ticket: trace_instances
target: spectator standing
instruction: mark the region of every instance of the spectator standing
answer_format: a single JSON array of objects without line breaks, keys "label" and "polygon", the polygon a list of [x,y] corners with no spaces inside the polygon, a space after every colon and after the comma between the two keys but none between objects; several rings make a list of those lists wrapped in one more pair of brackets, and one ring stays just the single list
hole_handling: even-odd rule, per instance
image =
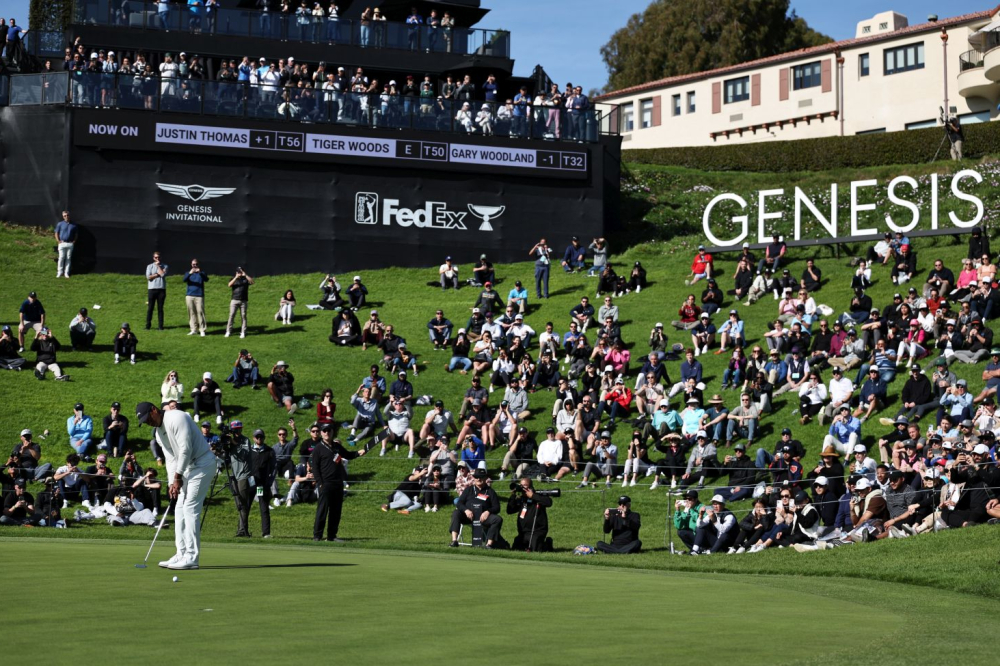
[{"label": "spectator standing", "polygon": [[[549,279],[552,250],[547,244],[546,239],[542,238],[532,248],[529,252],[529,256],[535,257],[535,275],[536,297],[548,299],[549,295]],[[544,297],[542,288],[544,284]]]},{"label": "spectator standing", "polygon": [[69,278],[73,251],[78,238],[78,226],[70,220],[70,212],[65,209],[62,213],[62,220],[55,225],[54,234],[58,250],[57,278],[62,277]]},{"label": "spectator standing", "polygon": [[254,284],[253,278],[249,277],[241,267],[238,267],[233,278],[229,281],[228,285],[232,292],[230,303],[225,337],[229,337],[231,333],[236,312],[239,310],[241,317],[241,329],[240,338],[245,338],[247,326],[248,291],[250,286]]},{"label": "spectator standing", "polygon": [[204,287],[210,277],[206,274],[202,273],[197,259],[191,259],[191,269],[183,276],[183,280],[187,286],[185,299],[189,318],[190,331],[188,335],[194,335],[200,332],[200,336],[205,337],[207,325],[204,309]]},{"label": "spectator standing", "polygon": [[146,330],[150,330],[154,307],[158,310],[158,330],[164,330],[164,307],[166,291],[165,277],[168,271],[168,265],[161,262],[161,255],[157,250],[153,255],[153,261],[146,267],[147,291],[147,301]]}]

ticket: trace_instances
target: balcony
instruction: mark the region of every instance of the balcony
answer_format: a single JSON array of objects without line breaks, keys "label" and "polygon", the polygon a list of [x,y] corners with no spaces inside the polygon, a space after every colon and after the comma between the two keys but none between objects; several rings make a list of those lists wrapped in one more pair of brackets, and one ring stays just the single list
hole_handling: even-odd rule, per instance
[{"label": "balcony", "polygon": [[581,111],[547,107],[535,107],[528,103],[516,108],[476,101],[466,105],[437,97],[407,97],[385,93],[342,93],[331,90],[257,85],[234,82],[157,77],[151,71],[146,75],[89,73],[81,71],[0,77],[0,103],[13,106],[62,105],[77,107],[107,109],[111,118],[114,109],[183,114],[222,118],[261,120],[302,125],[338,125],[369,130],[415,130],[433,133],[503,137],[561,143],[596,143],[602,135],[619,135],[619,106],[614,104],[591,103]]},{"label": "balcony", "polygon": [[960,55],[959,60],[958,91],[959,95],[967,99],[972,98],[983,98],[995,104],[1000,94],[1000,85],[990,80],[986,77],[984,65],[985,60],[984,55],[981,51],[974,49]]},{"label": "balcony", "polygon": [[980,50],[982,54],[983,66],[985,78],[993,82],[1000,81],[1000,28],[979,33],[981,45]]},{"label": "balcony", "polygon": [[284,42],[443,54],[453,54],[457,56],[482,56],[510,59],[510,35],[509,31],[461,27],[439,28],[388,21],[371,21],[369,25],[362,25],[360,20],[330,20],[325,17],[298,16],[294,13],[268,12],[236,8],[218,8],[208,13],[202,6],[196,14],[186,5],[164,5],[165,11],[159,11],[156,3],[124,3],[106,2],[80,5],[74,27],[104,26],[133,31],[164,32],[199,35],[207,37],[225,36],[262,39]]}]

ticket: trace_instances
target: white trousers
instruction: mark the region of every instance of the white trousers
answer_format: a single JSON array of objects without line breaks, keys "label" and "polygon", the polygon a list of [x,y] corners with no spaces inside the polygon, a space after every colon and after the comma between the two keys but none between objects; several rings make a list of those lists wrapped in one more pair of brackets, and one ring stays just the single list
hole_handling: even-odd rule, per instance
[{"label": "white trousers", "polygon": [[74,248],[74,244],[69,242],[58,242],[58,249],[57,277],[65,276],[69,278],[71,260]]},{"label": "white trousers", "polygon": [[214,465],[201,468],[197,468],[184,478],[175,509],[175,541],[178,558],[198,564],[200,552],[200,515],[215,469]]}]

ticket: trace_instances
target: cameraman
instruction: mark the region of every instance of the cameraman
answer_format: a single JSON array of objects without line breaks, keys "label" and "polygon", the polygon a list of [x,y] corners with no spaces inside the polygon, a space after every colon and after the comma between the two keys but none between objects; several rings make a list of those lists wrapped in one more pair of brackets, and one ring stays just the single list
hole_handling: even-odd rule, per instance
[{"label": "cameraman", "polygon": [[957,116],[950,116],[945,123],[945,129],[951,144],[951,158],[955,161],[963,160],[963,150],[964,136],[960,121]]},{"label": "cameraman", "polygon": [[605,509],[603,531],[612,534],[612,540],[610,544],[600,540],[596,545],[598,551],[610,554],[631,554],[639,552],[642,544],[639,538],[639,530],[641,526],[640,515],[630,510],[631,500],[628,496],[620,496],[617,509]]},{"label": "cameraman", "polygon": [[536,492],[530,478],[523,478],[517,483],[512,482],[511,487],[512,491],[507,503],[506,511],[508,515],[518,514],[517,523],[517,535],[513,542],[512,549],[533,552],[548,552],[552,550],[552,543],[547,537],[548,528],[547,513],[546,509],[552,506],[552,500],[550,495]]}]

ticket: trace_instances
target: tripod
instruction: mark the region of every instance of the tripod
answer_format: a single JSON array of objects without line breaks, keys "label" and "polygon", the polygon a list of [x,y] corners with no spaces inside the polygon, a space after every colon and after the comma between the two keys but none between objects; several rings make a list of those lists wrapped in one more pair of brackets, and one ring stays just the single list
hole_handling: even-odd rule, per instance
[{"label": "tripod", "polygon": [[225,455],[222,459],[222,466],[217,465],[217,469],[207,498],[204,504],[200,529],[203,529],[207,515],[211,500],[221,491],[216,489],[216,484],[222,470],[226,470],[227,483],[239,514],[249,513],[248,509],[244,509],[241,498],[238,491],[238,484],[232,469],[229,456]]}]

